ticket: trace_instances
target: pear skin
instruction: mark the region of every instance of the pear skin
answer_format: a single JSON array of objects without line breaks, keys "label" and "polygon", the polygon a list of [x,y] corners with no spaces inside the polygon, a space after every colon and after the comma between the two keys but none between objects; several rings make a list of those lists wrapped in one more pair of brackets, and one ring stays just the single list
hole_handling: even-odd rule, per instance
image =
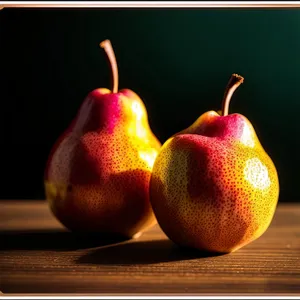
[{"label": "pear skin", "polygon": [[228,105],[233,92],[244,79],[234,73],[229,84],[223,102],[223,116],[212,110],[203,114],[188,128],[176,134],[166,141],[162,147],[153,167],[150,185],[150,200],[159,225],[168,237],[174,242],[179,245],[217,253],[229,253],[237,250],[260,237],[268,228],[272,220],[277,205],[279,194],[279,182],[276,169],[271,159],[263,148],[249,120],[241,114],[228,114]]},{"label": "pear skin", "polygon": [[[161,145],[149,126],[146,108],[139,96],[129,89],[117,91],[116,77],[114,72],[114,86],[113,91],[104,88],[96,89],[89,93],[80,108],[76,117],[69,127],[58,140],[50,153],[45,172],[45,185],[46,197],[53,213],[62,224],[72,231],[85,231],[120,234],[129,237],[137,236],[141,232],[157,223],[149,199],[149,185],[153,164]],[[110,43],[105,45],[110,47]]]}]

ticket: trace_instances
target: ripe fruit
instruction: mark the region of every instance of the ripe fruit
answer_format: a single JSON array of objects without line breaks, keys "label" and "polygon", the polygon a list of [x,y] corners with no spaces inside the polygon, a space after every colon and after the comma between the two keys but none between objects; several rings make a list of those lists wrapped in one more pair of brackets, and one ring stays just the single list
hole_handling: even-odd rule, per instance
[{"label": "ripe fruit", "polygon": [[212,252],[228,253],[240,248],[261,236],[269,226],[275,211],[279,194],[279,184],[276,169],[271,159],[263,148],[249,120],[241,114],[228,114],[229,101],[234,91],[243,81],[243,77],[233,74],[225,93],[221,115],[214,111],[209,111],[200,116],[190,127],[176,134],[164,143],[154,165],[150,185],[150,200],[158,222],[165,233],[174,242],[183,246],[193,247]]},{"label": "ripe fruit", "polygon": [[118,91],[118,72],[115,58],[109,39],[100,44],[106,51],[111,64],[114,80],[112,92],[104,88],[95,89],[87,95],[75,119],[53,147],[45,170],[45,185],[46,195],[53,213],[68,229],[75,231],[89,231],[122,234],[131,237],[157,223],[149,200],[149,183],[153,164],[161,145],[149,127],[146,109],[142,101],[137,94],[128,89]]}]

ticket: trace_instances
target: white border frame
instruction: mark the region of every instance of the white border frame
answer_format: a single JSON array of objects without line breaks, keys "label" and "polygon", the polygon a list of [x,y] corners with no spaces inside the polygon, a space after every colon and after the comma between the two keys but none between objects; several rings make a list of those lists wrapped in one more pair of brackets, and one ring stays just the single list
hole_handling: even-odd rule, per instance
[{"label": "white border frame", "polygon": [[[72,8],[157,8],[300,8],[300,1],[0,1],[0,10],[4,8]],[[49,294],[26,294],[26,296],[22,296],[22,294],[8,294],[7,296],[0,292],[0,299],[158,299],[227,299],[300,299],[300,293],[299,296],[292,294],[275,294],[275,296],[259,296],[261,295],[244,296],[237,294],[232,294],[225,296],[214,296],[210,294],[206,296],[202,294],[201,296],[178,296],[164,295],[159,296],[143,295],[139,296],[132,294],[132,296],[115,296],[102,294],[102,296],[78,296],[81,294],[75,294],[74,296],[62,294],[61,296],[49,296]]]},{"label": "white border frame", "polygon": [[269,8],[291,8],[300,7],[300,1],[0,1],[0,7],[34,7],[32,8],[41,7],[54,7],[60,8],[64,7],[69,8],[108,8],[132,8],[136,7],[153,8],[253,8],[257,7],[260,8],[264,7]]}]

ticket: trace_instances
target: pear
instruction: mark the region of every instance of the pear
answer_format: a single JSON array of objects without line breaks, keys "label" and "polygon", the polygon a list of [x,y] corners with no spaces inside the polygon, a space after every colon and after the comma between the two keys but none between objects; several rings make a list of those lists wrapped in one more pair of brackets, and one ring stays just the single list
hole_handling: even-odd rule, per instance
[{"label": "pear", "polygon": [[153,164],[161,145],[149,126],[146,108],[139,96],[129,89],[118,90],[118,69],[113,49],[108,39],[99,44],[106,52],[111,65],[113,77],[113,87],[112,91],[105,88],[98,88],[89,93],[82,104],[77,115],[69,127],[56,142],[50,154],[46,167],[44,179],[46,196],[52,212],[63,225],[73,231],[109,233],[120,234],[129,238],[140,235],[141,232],[157,223],[149,199],[149,185]]},{"label": "pear", "polygon": [[228,114],[230,100],[235,90],[245,80],[241,75],[233,74],[228,84],[224,97],[221,114],[214,111],[209,111],[201,115],[191,126],[168,139],[163,145],[155,162],[152,173],[150,184],[150,200],[159,225],[165,233],[174,243],[186,247],[191,247],[210,252],[221,253],[229,253],[235,251],[260,237],[267,229],[270,224],[277,206],[279,194],[279,182],[276,169],[271,159],[263,148],[255,132],[254,128],[246,117],[238,113]]}]

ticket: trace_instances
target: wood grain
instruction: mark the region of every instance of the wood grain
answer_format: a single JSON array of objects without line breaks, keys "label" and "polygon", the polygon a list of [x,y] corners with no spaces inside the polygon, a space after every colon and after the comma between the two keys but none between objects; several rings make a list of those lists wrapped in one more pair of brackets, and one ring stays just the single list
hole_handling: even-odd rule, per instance
[{"label": "wood grain", "polygon": [[0,201],[0,292],[13,294],[36,293],[125,294],[188,294],[233,294],[272,294],[279,293],[300,295],[300,204],[280,204],[270,227],[263,236],[251,244],[232,254],[215,256],[190,249],[182,249],[171,243],[157,226],[143,234],[139,239],[126,241],[120,237],[111,237],[73,234],[65,230],[50,213],[47,204],[43,201]]}]

